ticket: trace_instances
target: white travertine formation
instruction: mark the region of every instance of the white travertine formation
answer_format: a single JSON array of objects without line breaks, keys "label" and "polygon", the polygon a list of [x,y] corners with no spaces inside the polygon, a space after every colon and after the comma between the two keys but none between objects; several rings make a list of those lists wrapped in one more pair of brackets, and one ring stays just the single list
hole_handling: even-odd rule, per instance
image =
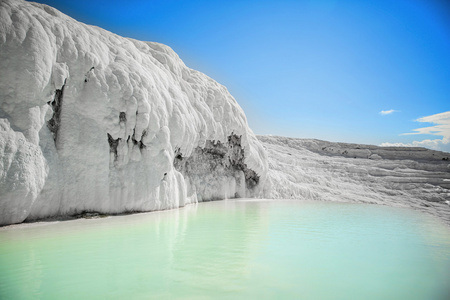
[{"label": "white travertine formation", "polygon": [[402,147],[380,147],[369,145],[330,142],[312,139],[300,139],[272,136],[258,136],[268,154],[269,169],[265,197],[270,198],[302,199],[328,201],[369,203],[412,208],[437,216],[450,225],[450,168],[449,153],[420,148]]},{"label": "white travertine formation", "polygon": [[[261,145],[249,128],[243,111],[225,87],[200,72],[187,68],[174,51],[165,45],[124,38],[97,27],[85,25],[48,6],[19,0],[5,0],[0,2],[0,210],[0,225],[22,222],[27,218],[32,219],[91,211],[110,213],[158,210],[179,207],[191,202],[239,196],[256,196],[261,193],[267,170],[266,155]],[[188,172],[193,168],[174,169],[175,154],[181,160],[204,162],[206,158],[212,159],[211,166],[223,166],[222,171],[209,176],[204,164],[196,166],[194,176]],[[229,139],[238,140],[239,145],[229,143]],[[225,150],[238,147],[240,153]],[[215,147],[223,150],[213,155]]]}]

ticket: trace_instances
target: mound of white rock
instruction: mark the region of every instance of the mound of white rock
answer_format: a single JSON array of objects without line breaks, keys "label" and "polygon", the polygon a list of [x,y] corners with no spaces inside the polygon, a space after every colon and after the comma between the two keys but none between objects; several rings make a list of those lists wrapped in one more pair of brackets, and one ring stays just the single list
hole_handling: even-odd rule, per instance
[{"label": "mound of white rock", "polygon": [[22,222],[26,219],[32,219],[89,212],[114,213],[157,210],[179,207],[192,202],[223,198],[257,196],[261,194],[267,171],[266,153],[248,126],[244,113],[227,89],[202,73],[188,68],[170,48],[161,44],[124,38],[97,27],[85,25],[48,6],[19,0],[2,0],[0,4],[0,170],[0,225]]},{"label": "mound of white rock", "polygon": [[439,217],[450,225],[450,166],[448,161],[449,153],[431,150],[423,148],[389,147],[343,143],[336,143],[311,139],[300,139],[271,136],[258,136],[268,153],[269,166],[268,183],[265,196],[269,198],[282,198],[379,204],[417,209]]}]

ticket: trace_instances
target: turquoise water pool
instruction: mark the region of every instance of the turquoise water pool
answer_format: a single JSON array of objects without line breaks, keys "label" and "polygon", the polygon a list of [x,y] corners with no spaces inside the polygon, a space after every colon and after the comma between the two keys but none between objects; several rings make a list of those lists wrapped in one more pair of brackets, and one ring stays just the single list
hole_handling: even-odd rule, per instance
[{"label": "turquoise water pool", "polygon": [[0,228],[0,299],[219,299],[450,299],[450,229],[438,220],[411,210],[372,205],[319,202],[250,200],[227,200],[193,205],[177,210],[104,218],[30,224]]}]

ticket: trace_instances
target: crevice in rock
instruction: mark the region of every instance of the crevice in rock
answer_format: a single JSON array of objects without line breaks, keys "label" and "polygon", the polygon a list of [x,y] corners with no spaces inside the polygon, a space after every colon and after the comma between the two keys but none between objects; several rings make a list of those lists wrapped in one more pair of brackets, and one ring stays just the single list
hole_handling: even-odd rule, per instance
[{"label": "crevice in rock", "polygon": [[55,94],[54,100],[47,103],[52,106],[53,111],[53,115],[51,119],[47,122],[47,126],[52,133],[55,143],[55,145],[58,137],[58,133],[61,123],[61,113],[63,100],[64,90],[66,83],[67,78],[63,84],[61,88],[62,89],[56,89]]},{"label": "crevice in rock", "polygon": [[[141,138],[141,141],[137,141],[135,138],[135,128],[133,131],[133,135],[131,136],[131,140],[133,143],[133,144],[138,146],[140,150],[145,149],[146,147],[146,145],[142,142],[142,138],[147,134],[146,130],[144,130]],[[128,137],[127,142],[129,142],[130,137]]]},{"label": "crevice in rock", "polygon": [[119,123],[124,122],[126,122],[127,121],[126,114],[125,112],[120,112],[119,117]]},{"label": "crevice in rock", "polygon": [[118,156],[117,148],[120,140],[121,140],[120,138],[114,139],[112,137],[109,133],[107,133],[109,146],[110,146],[110,152],[113,153],[114,153],[115,160],[117,160]]}]

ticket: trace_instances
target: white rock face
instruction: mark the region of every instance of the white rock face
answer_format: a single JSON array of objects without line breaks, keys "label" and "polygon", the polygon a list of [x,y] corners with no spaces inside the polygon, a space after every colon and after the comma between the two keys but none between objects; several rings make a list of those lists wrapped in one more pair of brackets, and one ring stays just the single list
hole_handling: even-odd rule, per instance
[{"label": "white rock face", "polygon": [[305,199],[312,200],[370,203],[412,208],[426,212],[440,218],[450,225],[450,153],[441,152],[422,148],[387,147],[329,142],[309,139],[299,139],[270,136],[257,136],[268,152],[269,166],[268,183],[265,194],[267,198]]},{"label": "white rock face", "polygon": [[179,207],[191,202],[239,196],[245,197],[261,195],[268,167],[265,151],[248,126],[244,113],[227,89],[202,73],[188,68],[170,48],[162,44],[138,41],[118,36],[102,29],[80,23],[49,6],[17,0],[1,0],[0,6],[0,225],[22,222],[23,220],[93,211],[108,213],[158,210]]}]

